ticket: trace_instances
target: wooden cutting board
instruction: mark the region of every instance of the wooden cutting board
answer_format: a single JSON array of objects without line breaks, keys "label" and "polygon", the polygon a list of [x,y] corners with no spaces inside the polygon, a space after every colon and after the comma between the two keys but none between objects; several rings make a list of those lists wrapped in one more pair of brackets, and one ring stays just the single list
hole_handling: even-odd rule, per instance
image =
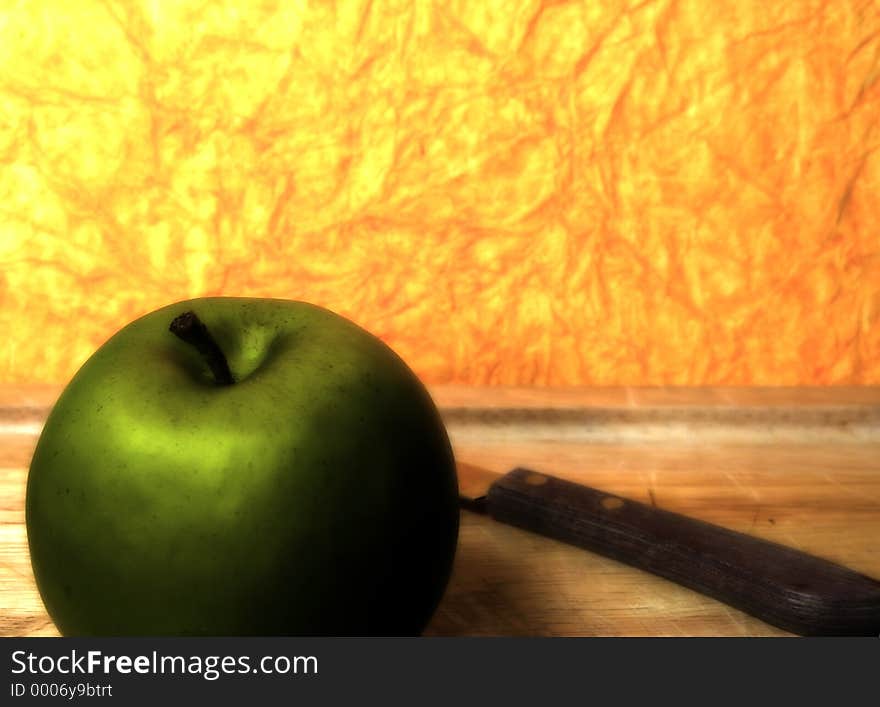
[{"label": "wooden cutting board", "polygon": [[[804,550],[880,578],[880,387],[842,388],[659,388],[554,389],[445,387],[431,389],[446,421],[458,459],[503,472],[515,466],[527,466]],[[786,635],[781,631],[715,601],[661,579],[601,557],[463,511],[458,555],[449,589],[426,633],[430,635],[558,635],[611,636]],[[0,635],[58,635],[41,604],[30,569],[24,523],[26,470],[42,424],[60,389],[49,386],[0,386]]]}]

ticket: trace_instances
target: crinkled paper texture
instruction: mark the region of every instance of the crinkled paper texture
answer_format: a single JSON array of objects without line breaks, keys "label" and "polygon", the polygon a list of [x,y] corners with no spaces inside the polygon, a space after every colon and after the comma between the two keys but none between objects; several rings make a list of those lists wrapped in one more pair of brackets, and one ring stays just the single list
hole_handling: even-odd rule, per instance
[{"label": "crinkled paper texture", "polygon": [[136,316],[178,299],[216,294],[306,299],[343,313],[383,338],[429,383],[508,384],[775,384],[880,383],[880,10],[875,2],[729,0],[538,2],[516,0],[285,2],[43,0],[2,3],[0,16],[0,380],[64,382],[107,337]]}]

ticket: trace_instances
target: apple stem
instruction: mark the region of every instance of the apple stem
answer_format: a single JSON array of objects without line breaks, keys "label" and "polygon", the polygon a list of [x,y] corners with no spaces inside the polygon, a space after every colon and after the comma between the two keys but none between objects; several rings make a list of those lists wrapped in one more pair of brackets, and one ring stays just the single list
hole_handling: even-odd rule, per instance
[{"label": "apple stem", "polygon": [[175,318],[168,329],[180,339],[196,348],[210,368],[218,385],[230,385],[235,382],[223,352],[205,325],[193,311],[187,311]]}]

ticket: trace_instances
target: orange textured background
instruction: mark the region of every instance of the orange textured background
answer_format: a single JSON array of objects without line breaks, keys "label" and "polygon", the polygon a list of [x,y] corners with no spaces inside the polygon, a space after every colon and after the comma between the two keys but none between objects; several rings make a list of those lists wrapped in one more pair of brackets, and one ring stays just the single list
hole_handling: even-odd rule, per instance
[{"label": "orange textured background", "polygon": [[132,2],[57,0],[2,3],[0,25],[0,380],[64,382],[110,334],[138,315],[180,298],[221,294],[306,299],[339,311],[383,337],[429,382],[496,384],[779,384],[880,383],[880,10],[874,1],[542,2],[512,0],[297,2]]}]

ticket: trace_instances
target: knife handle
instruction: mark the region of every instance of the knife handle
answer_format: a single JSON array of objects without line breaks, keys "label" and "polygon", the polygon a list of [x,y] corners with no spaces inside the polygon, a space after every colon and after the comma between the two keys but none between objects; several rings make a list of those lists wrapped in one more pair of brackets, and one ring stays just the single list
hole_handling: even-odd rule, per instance
[{"label": "knife handle", "polygon": [[488,513],[496,520],[572,544],[655,574],[702,593],[791,632],[806,635],[880,636],[880,582],[831,562],[794,549],[645,504],[613,496],[591,488],[519,467],[500,478],[489,489],[486,505]]}]

